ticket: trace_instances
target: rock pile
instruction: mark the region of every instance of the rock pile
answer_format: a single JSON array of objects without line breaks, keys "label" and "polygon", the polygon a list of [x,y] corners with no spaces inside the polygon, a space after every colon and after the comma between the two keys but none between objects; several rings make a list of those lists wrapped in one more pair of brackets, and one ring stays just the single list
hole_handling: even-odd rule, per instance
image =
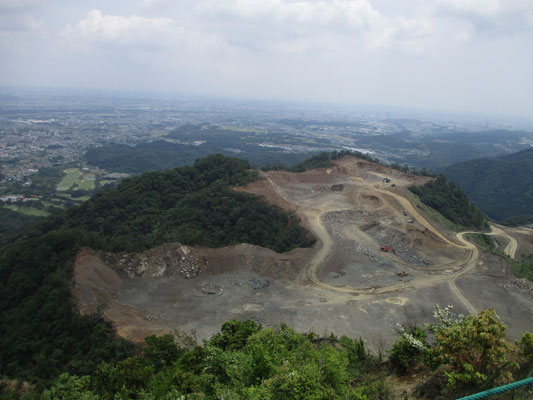
[{"label": "rock pile", "polygon": [[182,274],[187,280],[197,276],[207,264],[205,257],[201,259],[193,252],[189,246],[185,246],[178,243],[171,243],[147,251],[142,253],[103,253],[102,258],[108,265],[117,268],[126,273],[129,278],[154,278]]},{"label": "rock pile", "polygon": [[521,278],[519,279],[515,279],[515,280],[504,283],[500,283],[499,286],[504,288],[507,292],[513,291],[517,291],[521,293],[528,293],[532,295],[533,295],[533,282],[530,281],[525,278]]}]

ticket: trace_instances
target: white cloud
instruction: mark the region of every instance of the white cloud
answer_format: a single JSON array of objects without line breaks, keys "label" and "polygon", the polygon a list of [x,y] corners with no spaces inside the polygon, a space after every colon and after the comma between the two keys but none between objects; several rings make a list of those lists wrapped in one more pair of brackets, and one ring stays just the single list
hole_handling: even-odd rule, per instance
[{"label": "white cloud", "polygon": [[[0,82],[12,84],[32,82],[75,86],[81,83],[98,87],[147,88],[235,95],[360,101],[364,102],[454,106],[462,98],[465,106],[495,110],[516,108],[528,113],[532,88],[533,0],[173,0],[97,1],[106,9],[88,11],[86,1],[75,1],[64,7],[66,0],[0,0]],[[515,95],[502,98],[502,89]]]},{"label": "white cloud", "polygon": [[90,10],[86,18],[80,21],[73,27],[69,25],[62,33],[64,37],[72,41],[82,41],[144,46],[153,46],[157,47],[165,45],[171,38],[182,33],[181,28],[176,26],[173,20],[166,18],[148,18],[136,16],[127,17],[107,15],[103,15],[100,10]]},{"label": "white cloud", "polygon": [[428,20],[403,17],[391,18],[385,16],[372,6],[368,0],[341,0],[323,1],[303,0],[299,1],[279,0],[203,0],[195,10],[204,18],[209,18],[214,26],[218,22],[221,26],[218,33],[233,43],[242,43],[241,33],[245,29],[248,35],[245,39],[250,48],[281,48],[299,50],[312,48],[317,36],[336,35],[337,40],[347,40],[353,42],[360,42],[368,49],[386,48],[396,46],[408,52],[418,52],[424,48],[426,39],[431,31],[431,25]]},{"label": "white cloud", "polygon": [[133,15],[128,17],[108,15],[104,15],[100,10],[90,10],[86,18],[81,20],[74,26],[69,25],[60,33],[71,45],[82,47],[86,45],[121,47],[125,49],[141,48],[151,50],[191,48],[201,51],[205,50],[218,44],[216,38],[193,31],[177,25],[173,19],[160,17],[150,18]]},{"label": "white cloud", "polygon": [[300,24],[312,24],[316,26],[331,26],[341,24],[342,26],[358,29],[379,24],[384,17],[370,5],[367,0],[334,0],[329,2],[323,1],[312,1],[308,0],[292,2],[285,0],[206,0],[199,3],[197,10],[206,15],[213,17],[226,17],[230,16],[244,20],[256,19],[273,24],[295,23]]}]

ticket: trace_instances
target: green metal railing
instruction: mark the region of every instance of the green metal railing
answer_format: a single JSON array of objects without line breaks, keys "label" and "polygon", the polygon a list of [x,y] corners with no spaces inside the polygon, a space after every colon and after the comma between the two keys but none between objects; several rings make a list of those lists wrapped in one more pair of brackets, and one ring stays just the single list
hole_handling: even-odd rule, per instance
[{"label": "green metal railing", "polygon": [[475,400],[488,398],[488,397],[500,394],[528,385],[533,384],[533,377],[531,377],[526,379],[515,382],[502,386],[485,391],[481,392],[457,399],[458,400]]}]

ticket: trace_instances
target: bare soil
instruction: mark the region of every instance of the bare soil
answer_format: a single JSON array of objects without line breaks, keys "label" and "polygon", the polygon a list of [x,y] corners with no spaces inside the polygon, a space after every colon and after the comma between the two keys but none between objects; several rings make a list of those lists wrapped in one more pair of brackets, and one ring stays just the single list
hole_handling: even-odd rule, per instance
[{"label": "bare soil", "polygon": [[[507,325],[510,337],[515,338],[533,325],[533,294],[516,283],[505,258],[482,253],[464,238],[465,232],[456,234],[442,230],[409,201],[406,190],[410,184],[425,184],[430,178],[413,176],[352,157],[345,157],[330,168],[297,173],[274,171],[262,174],[263,179],[236,190],[252,193],[273,204],[296,213],[304,225],[318,240],[311,249],[298,249],[282,254],[247,244],[218,249],[183,246],[175,242],[138,254],[112,254],[83,249],[76,259],[74,292],[80,311],[89,313],[99,309],[117,326],[119,334],[135,341],[142,341],[146,335],[177,330],[196,333],[198,339],[206,338],[217,332],[225,320],[251,318],[269,327],[287,323],[299,331],[364,337],[370,349],[379,350],[388,347],[396,336],[395,323],[430,322],[434,305],[454,305],[459,313],[476,312],[484,308],[494,308]],[[523,243],[533,243],[529,232],[494,226],[492,233],[508,240],[506,251],[510,256],[518,254]],[[381,246],[393,247],[395,251],[382,251]]]}]

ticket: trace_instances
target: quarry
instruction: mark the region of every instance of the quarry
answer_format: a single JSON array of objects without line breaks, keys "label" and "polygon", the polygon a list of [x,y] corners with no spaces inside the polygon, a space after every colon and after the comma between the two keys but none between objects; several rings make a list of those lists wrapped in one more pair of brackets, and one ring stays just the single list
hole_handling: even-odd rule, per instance
[{"label": "quarry", "polygon": [[369,348],[376,352],[386,349],[396,338],[396,323],[409,325],[431,321],[434,305],[453,305],[456,313],[476,313],[485,308],[494,308],[508,328],[508,336],[513,339],[533,326],[533,290],[530,282],[519,280],[511,273],[506,257],[515,257],[533,248],[533,230],[492,225],[490,234],[503,243],[504,256],[482,251],[467,239],[469,232],[455,232],[428,212],[407,189],[411,185],[422,185],[432,178],[411,175],[354,157],[334,161],[334,166],[297,173],[278,171],[261,172],[261,179],[235,190],[247,192],[296,215],[304,226],[317,240],[313,247],[296,249],[282,254],[257,246],[242,244],[217,249],[169,243],[142,253],[110,253],[84,248],[77,253],[72,290],[81,313],[99,312],[115,326],[119,335],[140,343],[147,335],[180,332],[192,334],[199,340],[210,337],[229,319],[252,319],[266,326],[278,326],[284,322],[300,332],[314,332],[325,337],[331,333],[364,338]]}]

